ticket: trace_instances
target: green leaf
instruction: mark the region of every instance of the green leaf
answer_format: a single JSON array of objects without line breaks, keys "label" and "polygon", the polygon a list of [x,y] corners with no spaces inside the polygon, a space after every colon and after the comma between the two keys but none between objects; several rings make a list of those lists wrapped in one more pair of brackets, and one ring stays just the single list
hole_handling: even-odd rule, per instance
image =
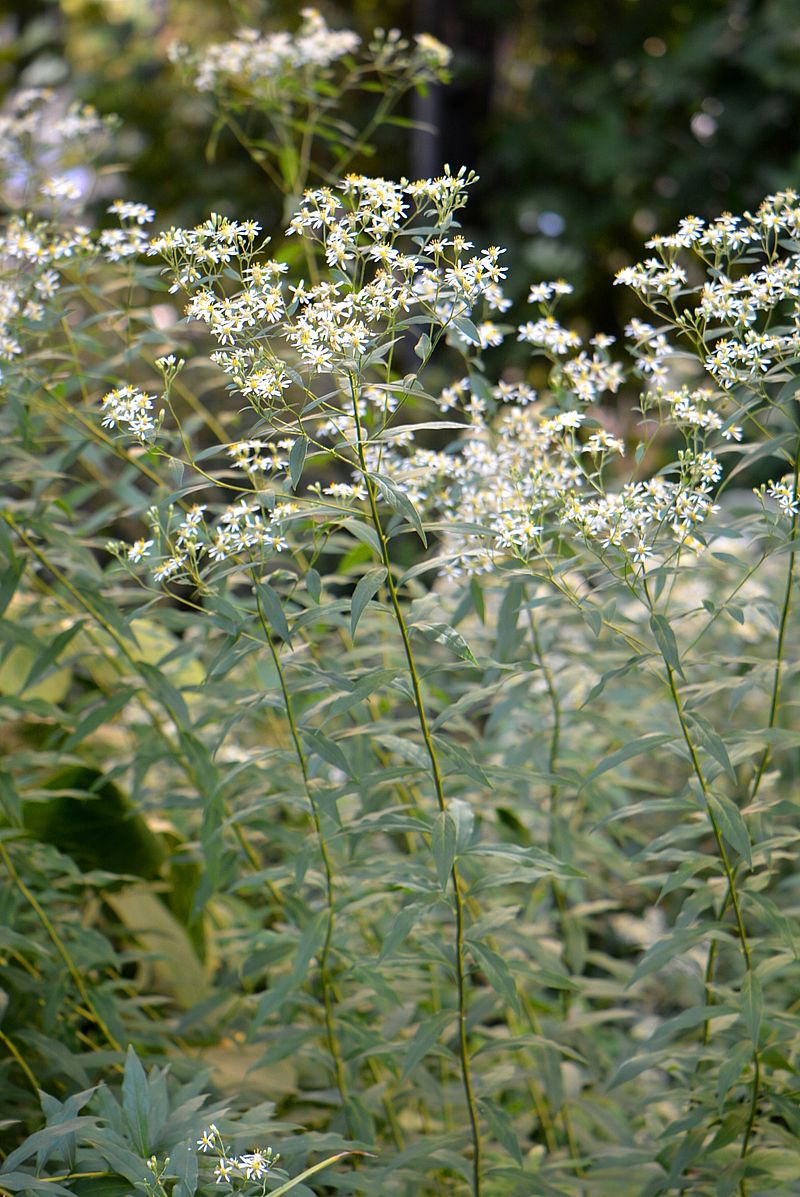
[{"label": "green leaf", "polygon": [[453,319],[452,324],[470,343],[480,346],[480,336],[477,328],[473,322],[465,317],[458,317]]},{"label": "green leaf", "polygon": [[710,755],[716,760],[735,784],[737,779],[726,747],[722,739],[710,723],[695,711],[687,713],[687,719],[701,744]]},{"label": "green leaf", "polygon": [[0,584],[0,615],[5,611],[12,599],[20,582],[25,566],[25,561],[14,558],[3,572],[4,576]]},{"label": "green leaf", "polygon": [[670,668],[683,677],[683,672],[680,662],[677,644],[673,631],[668,621],[663,615],[654,613],[650,616],[650,626],[660,652]]},{"label": "green leaf", "polygon": [[651,732],[629,743],[603,759],[588,775],[582,782],[582,787],[586,786],[603,774],[615,768],[620,764],[628,760],[651,752],[662,745],[675,739],[672,734]]},{"label": "green leaf", "polygon": [[610,1090],[633,1079],[648,1070],[657,1068],[667,1052],[663,1051],[659,1053],[650,1053],[631,1057],[621,1062],[612,1075],[608,1084]]},{"label": "green leaf", "polygon": [[468,946],[478,965],[485,973],[491,987],[513,1009],[516,1014],[521,1015],[521,1006],[515,981],[505,960],[497,953],[482,943],[468,939]]},{"label": "green leaf", "polygon": [[494,652],[495,659],[500,662],[504,662],[510,658],[514,645],[520,607],[524,594],[523,584],[517,580],[512,580],[506,590],[501,603],[497,619],[497,637]]},{"label": "green leaf", "polygon": [[376,474],[372,477],[386,503],[406,519],[417,533],[425,546],[427,547],[427,538],[418,512],[406,495],[401,491],[391,479]]},{"label": "green leaf", "polygon": [[302,476],[308,445],[308,439],[304,436],[298,436],[294,442],[289,457],[289,465],[290,481],[292,490],[296,490]]},{"label": "green leaf", "polygon": [[140,1155],[145,1159],[150,1155],[152,1148],[149,1115],[149,1087],[144,1069],[133,1047],[129,1045],[125,1062],[122,1087],[122,1107],[131,1139]]},{"label": "green leaf", "polygon": [[191,726],[191,720],[188,709],[180,692],[157,667],[140,660],[137,664],[137,669],[151,691],[178,726],[185,729]]},{"label": "green leaf", "polygon": [[731,799],[725,795],[708,793],[708,800],[709,808],[724,839],[740,856],[747,864],[752,869],[752,857],[751,842],[748,830],[743,817],[739,809]]},{"label": "green leaf", "polygon": [[341,771],[347,776],[353,776],[350,766],[341,748],[331,739],[320,731],[306,728],[301,728],[301,735],[307,742],[313,751],[326,762]]},{"label": "green leaf", "polygon": [[78,724],[74,731],[63,743],[61,751],[66,753],[73,749],[103,724],[110,724],[133,697],[134,691],[129,688],[123,688],[110,698],[94,705]]},{"label": "green leaf", "polygon": [[412,903],[402,909],[394,917],[389,930],[383,940],[378,959],[380,963],[393,952],[404,941],[419,918],[424,906],[419,903]]},{"label": "green leaf", "polygon": [[291,646],[291,638],[288,623],[279,596],[266,580],[262,580],[256,584],[256,591],[259,607],[273,631],[283,640]]},{"label": "green leaf", "polygon": [[423,333],[417,342],[414,347],[414,352],[418,358],[424,362],[430,355],[432,346],[430,338],[427,333]]},{"label": "green leaf", "polygon": [[456,630],[449,625],[441,623],[413,623],[411,627],[413,631],[417,631],[428,640],[438,643],[447,648],[462,660],[466,660],[477,666],[478,663],[466,641]]},{"label": "green leaf", "polygon": [[404,1061],[400,1081],[404,1082],[420,1062],[439,1041],[445,1028],[453,1021],[455,1011],[447,1010],[440,1012],[432,1017],[427,1017],[419,1026],[409,1045]]},{"label": "green leaf", "polygon": [[364,1152],[342,1151],[308,1168],[296,1177],[288,1181],[276,1189],[270,1191],[270,1197],[282,1197],[310,1177],[349,1155],[356,1154],[362,1155],[369,1154]]},{"label": "green leaf", "polygon": [[478,1109],[485,1119],[494,1137],[504,1148],[521,1168],[523,1164],[523,1158],[518,1139],[508,1114],[499,1105],[486,1099],[477,1101]]},{"label": "green leaf", "polygon": [[22,688],[22,693],[37,682],[42,676],[57,660],[72,639],[83,626],[84,621],[80,620],[56,636],[50,645],[44,648],[34,659],[29,670]]},{"label": "green leaf", "polygon": [[447,882],[452,870],[456,851],[456,826],[451,816],[445,811],[438,814],[434,821],[432,836],[432,848],[439,884],[442,889],[446,888]]},{"label": "green leaf", "polygon": [[319,603],[321,595],[321,579],[319,573],[314,568],[309,568],[306,573],[305,578],[307,591],[314,602]]},{"label": "green leaf", "polygon": [[466,852],[470,845],[475,823],[474,811],[468,802],[459,798],[452,798],[447,805],[447,811],[453,820],[456,830],[456,855]]},{"label": "green leaf", "polygon": [[198,1181],[198,1156],[190,1140],[184,1140],[171,1148],[169,1170],[171,1175],[175,1176],[176,1182],[171,1197],[195,1197]]},{"label": "green leaf", "polygon": [[763,998],[760,980],[757,975],[752,969],[748,969],[743,981],[741,989],[742,1009],[742,1018],[754,1048],[758,1047],[760,1029],[763,1011]]},{"label": "green leaf", "polygon": [[673,960],[676,956],[680,956],[706,937],[707,931],[700,927],[675,929],[671,934],[653,944],[645,952],[638,963],[628,984],[633,985],[639,980],[662,968]]},{"label": "green leaf", "polygon": [[630,672],[638,667],[645,658],[641,654],[628,659],[623,665],[609,670],[604,673],[593,687],[581,705],[581,709],[591,705],[600,695],[605,688],[609,681],[626,676]]},{"label": "green leaf", "polygon": [[387,569],[383,566],[369,571],[358,581],[353,593],[351,607],[351,638],[355,638],[355,632],[360,618],[366,606],[383,584],[387,576]]},{"label": "green leaf", "polygon": [[486,618],[484,597],[481,585],[477,578],[474,575],[470,580],[470,591],[472,598],[474,609],[481,623],[485,623]]}]

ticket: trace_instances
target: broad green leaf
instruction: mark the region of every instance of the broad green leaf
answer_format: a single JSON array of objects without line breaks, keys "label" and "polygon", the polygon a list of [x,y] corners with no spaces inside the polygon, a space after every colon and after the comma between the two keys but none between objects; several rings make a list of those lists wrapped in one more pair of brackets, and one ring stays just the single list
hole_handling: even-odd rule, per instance
[{"label": "broad green leaf", "polygon": [[150,1095],[148,1081],[143,1067],[133,1047],[129,1046],[125,1062],[122,1086],[122,1107],[132,1141],[143,1159],[147,1159],[152,1150],[150,1119]]},{"label": "broad green leaf", "polygon": [[430,338],[427,333],[423,333],[418,340],[414,347],[414,354],[424,362],[430,355],[432,346]]},{"label": "broad green leaf", "polygon": [[466,852],[470,845],[475,824],[474,811],[468,802],[459,798],[453,798],[447,802],[447,811],[453,820],[456,830],[456,854]]},{"label": "broad green leaf", "polygon": [[708,720],[695,711],[691,711],[687,716],[687,720],[698,739],[707,752],[716,760],[735,784],[737,780],[725,743]]},{"label": "broad green leaf", "polygon": [[310,568],[306,572],[305,578],[307,591],[315,603],[319,603],[321,595],[321,581],[320,576],[316,569]]},{"label": "broad green leaf", "polygon": [[611,680],[623,677],[639,667],[645,657],[638,655],[628,659],[623,665],[609,670],[603,673],[599,680],[593,687],[580,706],[584,708],[594,703]]},{"label": "broad green leaf", "polygon": [[707,936],[708,931],[701,927],[679,928],[650,946],[640,959],[629,982],[629,986],[669,964]]},{"label": "broad green leaf", "polygon": [[473,322],[466,317],[455,317],[452,322],[453,326],[471,343],[477,346],[480,346],[480,335],[477,328]]},{"label": "broad green leaf", "polygon": [[137,666],[138,671],[150,690],[169,714],[176,724],[183,729],[188,729],[191,725],[191,718],[185,702],[181,693],[164,674],[162,670],[141,660]]},{"label": "broad green leaf", "polygon": [[55,637],[53,641],[40,652],[33,661],[26,677],[22,688],[23,692],[29,690],[58,659],[69,643],[83,625],[83,620],[78,620]]},{"label": "broad green leaf", "polygon": [[24,560],[14,558],[4,570],[0,586],[0,616],[4,612],[13,598],[22,577],[25,566]]},{"label": "broad green leaf", "polygon": [[75,729],[62,745],[62,752],[69,752],[80,744],[102,725],[112,723],[117,716],[132,699],[134,692],[129,688],[122,688],[109,698],[95,704],[80,721]]}]

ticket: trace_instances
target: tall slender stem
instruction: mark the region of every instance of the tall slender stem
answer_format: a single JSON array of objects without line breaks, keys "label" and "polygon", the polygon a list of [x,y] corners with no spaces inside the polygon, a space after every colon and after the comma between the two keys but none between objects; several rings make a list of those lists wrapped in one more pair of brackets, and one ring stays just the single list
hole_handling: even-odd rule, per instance
[{"label": "tall slender stem", "polygon": [[[734,913],[746,974],[752,976],[754,972],[752,954],[743,919],[734,870],[731,865],[718,822],[710,801],[710,792],[687,724],[672,665],[664,657],[664,663],[669,689],[695,774],[700,788],[720,859],[726,879],[729,901]],[[746,1159],[754,1127],[761,1085],[761,1069],[758,1045],[753,1043],[753,1077],[750,1106],[740,1153],[741,1160]],[[747,1197],[748,1190],[746,1181],[743,1177],[740,1182],[740,1197]]]},{"label": "tall slender stem", "polygon": [[[366,462],[363,432],[358,406],[358,394],[355,378],[350,374],[353,413],[357,432],[357,455],[366,490],[372,520],[378,540],[381,560],[386,570],[386,582],[392,608],[402,641],[410,677],[419,726],[429,760],[439,812],[446,813],[446,801],[441,771],[425,708],[420,681],[409,633],[393,576],[388,544],[376,501],[374,484]],[[455,860],[450,873],[453,887],[456,923],[455,957],[458,1011],[460,1064],[473,1148],[473,1197],[480,1197],[482,1190],[481,1172],[482,1148],[469,1051],[467,1027],[467,984],[464,945],[465,927],[465,906],[462,880]]]},{"label": "tall slender stem", "polygon": [[[791,604],[792,592],[794,587],[797,552],[793,547],[790,551],[776,645],[774,672],[767,728],[774,728],[779,708],[782,666],[784,644]],[[794,507],[788,539],[793,545],[797,537],[800,518],[798,511],[798,485],[800,481],[800,440],[795,449],[795,461],[793,487]],[[771,758],[772,745],[766,744],[755,773],[750,795],[750,803],[757,796],[764,774]]]},{"label": "tall slender stem", "polygon": [[307,759],[302,743],[284,670],[272,636],[257,588],[256,598],[260,620],[270,654],[277,673],[285,711],[316,833],[325,880],[327,914],[325,936],[320,957],[320,980],[322,989],[327,1046],[333,1063],[337,1086],[347,1118],[348,1091],[343,1057],[336,1033],[334,1013],[333,982],[331,974],[331,960],[335,920],[335,894],[333,865],[322,826],[321,814],[310,782]]}]

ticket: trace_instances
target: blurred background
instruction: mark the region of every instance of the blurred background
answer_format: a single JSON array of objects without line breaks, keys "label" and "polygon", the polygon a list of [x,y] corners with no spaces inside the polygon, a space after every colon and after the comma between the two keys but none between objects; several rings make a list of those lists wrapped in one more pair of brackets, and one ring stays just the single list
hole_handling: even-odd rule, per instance
[{"label": "blurred background", "polygon": [[[534,279],[566,276],[577,288],[571,302],[594,326],[614,333],[628,313],[629,297],[610,285],[614,271],[642,256],[642,242],[654,231],[668,232],[687,213],[705,216],[755,205],[768,191],[800,184],[800,10],[794,0],[437,0],[356,0],[317,4],[329,22],[368,35],[376,25],[431,32],[453,48],[452,84],[406,100],[403,116],[435,126],[436,132],[398,127],[383,131],[373,157],[356,167],[390,176],[438,173],[444,162],[476,168],[482,180],[470,205],[469,230],[476,240],[508,246],[512,294]],[[297,27],[300,5],[275,0],[5,0],[0,19],[0,89],[22,84],[59,86],[123,120],[118,152],[126,170],[125,197],[154,205],[162,222],[197,222],[212,209],[262,219],[267,226],[280,218],[262,176],[232,138],[221,137],[210,169],[207,157],[211,118],[205,99],[181,83],[165,52],[176,38],[197,47],[247,26],[266,29]]]}]

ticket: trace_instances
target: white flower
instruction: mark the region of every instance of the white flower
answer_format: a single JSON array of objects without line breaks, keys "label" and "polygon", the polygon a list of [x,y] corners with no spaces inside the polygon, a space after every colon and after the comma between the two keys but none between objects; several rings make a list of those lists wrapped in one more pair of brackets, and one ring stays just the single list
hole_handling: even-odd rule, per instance
[{"label": "white flower", "polygon": [[154,543],[153,540],[147,540],[140,538],[129,546],[127,556],[129,561],[133,563],[137,563],[150,555],[150,549]]}]

